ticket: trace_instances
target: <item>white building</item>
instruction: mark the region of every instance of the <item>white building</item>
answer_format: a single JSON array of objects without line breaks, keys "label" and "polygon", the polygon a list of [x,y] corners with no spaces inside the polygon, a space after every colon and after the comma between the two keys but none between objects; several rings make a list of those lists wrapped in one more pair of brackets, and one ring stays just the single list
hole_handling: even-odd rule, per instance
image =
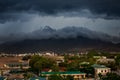
[{"label": "white building", "polygon": [[95,73],[95,80],[99,80],[99,74],[101,74],[103,76],[107,75],[106,74],[111,72],[111,69],[103,65],[102,65],[95,64],[91,66],[94,67]]}]

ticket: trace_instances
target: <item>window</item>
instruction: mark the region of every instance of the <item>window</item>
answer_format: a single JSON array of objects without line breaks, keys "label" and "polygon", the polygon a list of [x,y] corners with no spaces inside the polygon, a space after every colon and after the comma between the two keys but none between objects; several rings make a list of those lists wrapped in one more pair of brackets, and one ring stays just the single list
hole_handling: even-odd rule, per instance
[{"label": "window", "polygon": [[100,71],[103,72],[103,70]]},{"label": "window", "polygon": [[107,72],[106,69],[105,72]]}]

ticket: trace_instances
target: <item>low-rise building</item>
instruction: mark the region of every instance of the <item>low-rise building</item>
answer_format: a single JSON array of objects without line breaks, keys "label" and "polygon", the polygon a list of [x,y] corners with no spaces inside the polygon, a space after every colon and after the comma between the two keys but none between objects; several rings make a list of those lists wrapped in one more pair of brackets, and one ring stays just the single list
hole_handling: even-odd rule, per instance
[{"label": "low-rise building", "polygon": [[105,58],[101,58],[97,60],[97,63],[109,63],[113,62],[114,64],[115,60],[115,59],[106,58],[104,57]]},{"label": "low-rise building", "polygon": [[46,78],[47,80],[50,75],[54,75],[55,73],[55,75],[66,76],[73,76],[74,78],[74,80],[76,80],[85,79],[86,77],[86,73],[83,73],[78,71],[70,72],[72,71],[69,71],[65,72],[42,72],[41,74],[42,76],[46,76]]},{"label": "low-rise building", "polygon": [[103,75],[104,76],[108,73],[112,72],[111,71],[111,69],[103,65],[102,65],[95,64],[91,66],[94,67],[95,73],[95,80],[98,80],[99,78],[99,74]]},{"label": "low-rise building", "polygon": [[6,64],[7,67],[11,69],[21,69],[19,68],[28,69],[29,67],[29,63],[27,62],[13,62]]}]

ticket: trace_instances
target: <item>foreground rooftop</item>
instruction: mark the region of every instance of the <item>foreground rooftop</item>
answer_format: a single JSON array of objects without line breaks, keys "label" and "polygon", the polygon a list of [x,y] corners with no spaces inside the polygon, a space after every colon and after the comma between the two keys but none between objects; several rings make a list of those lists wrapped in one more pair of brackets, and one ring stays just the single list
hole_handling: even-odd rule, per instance
[{"label": "foreground rooftop", "polygon": [[78,71],[67,71],[65,72],[42,72],[41,74],[45,75],[50,74],[50,75],[53,74],[85,74],[87,73],[83,73]]}]

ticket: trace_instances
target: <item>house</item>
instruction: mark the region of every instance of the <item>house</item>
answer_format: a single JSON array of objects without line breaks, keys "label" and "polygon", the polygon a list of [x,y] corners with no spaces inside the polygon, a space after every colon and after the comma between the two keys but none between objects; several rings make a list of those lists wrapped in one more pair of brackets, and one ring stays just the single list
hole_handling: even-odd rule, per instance
[{"label": "house", "polygon": [[56,57],[56,62],[58,65],[63,62],[64,62],[64,57],[63,56],[60,56]]},{"label": "house", "polygon": [[103,65],[102,65],[95,64],[91,66],[94,67],[95,73],[95,80],[98,80],[99,78],[99,74],[103,75],[104,76],[108,73],[112,72],[111,71],[111,69]]},{"label": "house", "polygon": [[11,69],[21,69],[19,68],[28,69],[29,67],[29,63],[27,62],[10,62],[12,63],[7,63],[6,66]]},{"label": "house", "polygon": [[75,77],[74,78],[74,80],[76,80],[85,79],[86,77],[86,73],[84,73],[77,71],[67,71],[65,72],[42,72],[41,74],[42,76],[46,76],[46,78],[47,80],[49,76],[52,75],[57,74],[55,75],[65,76],[69,76],[67,75]]},{"label": "house", "polygon": [[105,58],[107,57],[101,57],[103,58],[99,58],[97,61],[97,63],[113,63],[111,62],[115,63],[115,59]]},{"label": "house", "polygon": [[9,73],[11,69],[16,68],[16,69],[21,68],[27,68],[27,64],[29,67],[28,62],[20,62],[22,59],[22,57],[11,56],[7,57],[9,56],[3,56],[5,57],[0,57],[0,75],[3,75],[1,76],[8,74]]},{"label": "house", "polygon": [[9,74],[11,75],[7,76],[7,80],[24,80],[24,78],[23,74],[19,73],[15,73],[17,74]]}]

